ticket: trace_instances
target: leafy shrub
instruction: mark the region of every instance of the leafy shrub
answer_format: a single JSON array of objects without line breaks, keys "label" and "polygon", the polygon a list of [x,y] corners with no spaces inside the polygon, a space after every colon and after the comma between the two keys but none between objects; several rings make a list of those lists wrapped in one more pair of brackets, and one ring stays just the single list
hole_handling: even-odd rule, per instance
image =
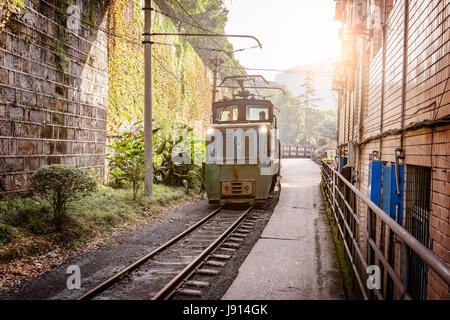
[{"label": "leafy shrub", "polygon": [[25,227],[26,229],[36,235],[42,235],[48,233],[48,231],[50,231],[47,225],[40,219],[33,218]]},{"label": "leafy shrub", "polygon": [[163,207],[185,198],[185,193],[182,187],[171,187],[156,183],[154,187],[154,198],[142,197],[133,202],[132,198],[132,190],[128,188],[119,190],[100,185],[96,191],[85,197],[72,202],[67,209],[67,215],[64,226],[64,232],[55,232],[52,209],[47,200],[39,195],[23,198],[0,198],[0,262],[39,255],[55,250],[55,246],[69,248],[88,241],[98,234],[108,235],[113,227],[128,228],[136,223],[140,223],[152,216],[161,212]]},{"label": "leafy shrub", "polygon": [[10,243],[0,247],[0,262],[7,262],[18,258],[29,257],[46,253],[54,249],[54,245],[50,242],[43,239],[26,238],[19,241],[15,241],[14,243]]},{"label": "leafy shrub", "polygon": [[183,172],[182,168],[183,164],[174,161],[174,155],[179,157],[181,159],[184,155],[178,152],[179,145],[183,142],[185,138],[183,134],[176,136],[170,133],[165,136],[161,135],[154,138],[155,151],[154,152],[155,158],[153,164],[154,178],[156,182],[162,183],[169,185],[183,185],[183,181],[179,181],[186,172]]},{"label": "leafy shrub", "polygon": [[74,248],[77,241],[78,240],[83,237],[85,238],[89,237],[89,234],[93,231],[91,230],[84,230],[80,227],[71,227],[64,232],[60,232],[53,235],[53,241],[68,248]]},{"label": "leafy shrub", "polygon": [[[191,151],[199,149],[193,147],[192,133],[193,129],[184,124],[180,124],[173,126],[170,130],[171,133],[165,134],[159,128],[153,129],[153,176],[154,182],[170,186],[183,186],[187,189],[195,185],[199,185],[201,190],[204,190],[204,176],[202,173],[202,167],[194,164],[193,153]],[[124,132],[109,145],[113,152],[105,156],[108,161],[110,186],[114,188],[123,188],[128,185],[132,187],[133,191],[133,200],[136,200],[136,195],[144,180],[144,169],[145,165],[144,152],[144,131],[139,122],[133,126],[133,130],[129,132]],[[191,150],[182,150],[183,143],[186,148]],[[202,147],[200,147],[199,156],[201,157]]]},{"label": "leafy shrub", "polygon": [[190,174],[192,178],[193,181],[197,181],[199,186],[200,186],[200,193],[202,193],[206,190],[205,179],[205,168],[203,163],[202,166],[200,166],[196,165],[190,172]]},{"label": "leafy shrub", "polygon": [[96,189],[97,185],[94,179],[90,177],[81,170],[72,166],[53,164],[54,165],[44,166],[37,170],[32,176],[33,184],[36,189],[50,204],[52,206],[55,226],[57,231],[61,231],[63,220],[65,217],[67,205],[73,201],[84,197]]},{"label": "leafy shrub", "polygon": [[[177,132],[178,136],[170,133],[165,136],[161,133],[154,138],[154,155],[153,168],[155,181],[170,186],[183,186],[187,189],[198,183],[202,188],[202,168],[194,163],[194,151],[200,149],[194,147],[194,144],[199,142],[193,136],[193,129],[183,124],[172,128],[171,132]],[[195,156],[201,157],[201,152]],[[185,149],[181,148],[184,143]]]},{"label": "leafy shrub", "polygon": [[12,241],[16,236],[16,232],[14,228],[8,225],[0,223],[0,244],[6,244]]},{"label": "leafy shrub", "polygon": [[[144,168],[145,164],[144,157],[144,132],[141,128],[135,131],[123,133],[119,138],[115,139],[111,145],[107,146],[114,150],[112,154],[106,154],[106,158],[108,161],[110,179],[113,187],[123,187],[125,183],[130,184],[133,190],[133,200],[136,200],[137,193],[141,185],[144,178]],[[156,129],[152,131],[156,134]]]}]

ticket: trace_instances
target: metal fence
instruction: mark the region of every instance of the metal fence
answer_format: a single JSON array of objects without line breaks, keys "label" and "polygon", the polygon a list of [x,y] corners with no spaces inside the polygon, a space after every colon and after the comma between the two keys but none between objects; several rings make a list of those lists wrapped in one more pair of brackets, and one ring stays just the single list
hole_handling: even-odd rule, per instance
[{"label": "metal fence", "polygon": [[281,158],[311,158],[312,155],[314,150],[318,148],[315,147],[307,146],[283,145],[281,147]]},{"label": "metal fence", "polygon": [[[340,174],[326,163],[321,161],[323,187],[326,199],[332,211],[348,257],[352,266],[353,272],[361,290],[364,299],[408,299],[417,298],[422,299],[427,298],[416,293],[418,289],[408,275],[412,272],[409,269],[410,257],[412,253],[415,258],[415,265],[420,264],[422,272],[425,267],[434,271],[445,283],[450,284],[450,266],[426,247],[410,233],[388,215]],[[368,266],[378,266],[380,271],[380,285],[373,285],[372,269]]]}]

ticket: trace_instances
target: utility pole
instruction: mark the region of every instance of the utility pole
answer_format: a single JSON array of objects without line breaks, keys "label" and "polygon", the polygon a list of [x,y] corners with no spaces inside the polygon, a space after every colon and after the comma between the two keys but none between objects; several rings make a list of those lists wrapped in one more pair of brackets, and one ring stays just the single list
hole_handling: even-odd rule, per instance
[{"label": "utility pole", "polygon": [[217,58],[210,60],[211,62],[214,66],[214,68],[213,73],[214,71],[213,80],[212,101],[213,104],[216,100],[217,87],[218,69],[221,64],[223,64],[224,61],[221,59],[220,60],[217,54],[216,57]]},{"label": "utility pole", "polygon": [[152,23],[151,19],[152,11],[151,0],[145,0],[144,13],[145,20],[144,29],[144,57],[145,61],[144,92],[144,149],[145,167],[144,190],[144,194],[147,196],[153,196],[153,168],[152,149],[153,145],[152,128],[152,62],[151,23]]}]

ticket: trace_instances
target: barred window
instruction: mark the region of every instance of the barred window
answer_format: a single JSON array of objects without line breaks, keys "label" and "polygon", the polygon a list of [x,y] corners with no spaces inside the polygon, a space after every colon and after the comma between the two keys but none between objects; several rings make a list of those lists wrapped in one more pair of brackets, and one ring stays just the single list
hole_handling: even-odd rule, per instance
[{"label": "barred window", "polygon": [[[429,222],[431,186],[431,167],[407,165],[406,190],[406,229],[418,240],[426,247],[429,248]],[[413,299],[418,299],[425,300],[427,295],[428,265],[418,256],[412,251],[410,251],[408,261],[408,272],[407,272],[409,287],[409,293]]]}]

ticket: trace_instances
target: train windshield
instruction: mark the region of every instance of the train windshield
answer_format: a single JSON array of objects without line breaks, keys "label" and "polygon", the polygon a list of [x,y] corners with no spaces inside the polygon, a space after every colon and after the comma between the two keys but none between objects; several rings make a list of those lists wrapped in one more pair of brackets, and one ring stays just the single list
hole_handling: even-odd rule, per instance
[{"label": "train windshield", "polygon": [[215,111],[215,120],[219,122],[236,121],[238,120],[239,108],[239,106],[234,106],[233,105],[229,106],[217,107]]},{"label": "train windshield", "polygon": [[249,121],[268,121],[269,119],[269,108],[264,106],[252,105],[247,105],[246,110],[246,120]]}]

